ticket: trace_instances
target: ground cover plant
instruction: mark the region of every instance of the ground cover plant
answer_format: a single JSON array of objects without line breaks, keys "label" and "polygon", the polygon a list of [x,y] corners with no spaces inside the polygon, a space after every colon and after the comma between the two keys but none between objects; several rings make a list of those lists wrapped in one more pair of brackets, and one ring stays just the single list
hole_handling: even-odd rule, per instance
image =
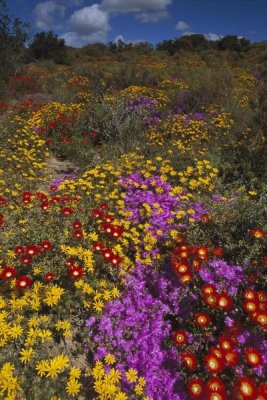
[{"label": "ground cover plant", "polygon": [[129,399],[172,400],[203,399],[212,400],[237,399],[263,400],[267,398],[267,285],[266,130],[267,124],[265,95],[267,86],[264,68],[253,48],[244,58],[210,49],[197,53],[183,50],[176,54],[145,48],[118,53],[107,52],[97,62],[88,55],[93,49],[83,48],[71,66],[42,61],[26,65],[5,84],[5,94],[0,104],[2,140],[0,150],[0,398],[8,400],[52,400],[85,399],[122,400]]}]

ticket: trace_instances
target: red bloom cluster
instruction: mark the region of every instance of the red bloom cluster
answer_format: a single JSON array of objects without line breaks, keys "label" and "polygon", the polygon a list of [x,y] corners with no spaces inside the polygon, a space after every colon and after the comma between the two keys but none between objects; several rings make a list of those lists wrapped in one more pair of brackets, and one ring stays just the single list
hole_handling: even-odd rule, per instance
[{"label": "red bloom cluster", "polygon": [[263,329],[267,330],[267,292],[265,291],[257,291],[250,289],[244,293],[243,302],[243,307],[248,313],[250,317],[255,323],[260,325]]},{"label": "red bloom cluster", "polygon": [[[196,247],[192,247],[185,243],[184,238],[180,237],[181,243],[177,246],[176,246],[171,255],[171,260],[172,266],[174,270],[179,276],[179,280],[182,284],[186,284],[192,281],[193,277],[193,271],[198,272],[201,268],[203,263],[209,260],[210,250],[205,246]],[[221,257],[223,254],[223,249],[220,247],[215,247],[212,252],[214,256]]]},{"label": "red bloom cluster", "polygon": [[113,253],[112,249],[106,248],[104,244],[103,243],[98,241],[93,243],[93,249],[100,253],[104,259],[114,266],[118,266],[121,264],[122,260],[119,256]]},{"label": "red bloom cluster", "polygon": [[76,279],[80,279],[83,277],[84,273],[84,272],[83,268],[76,264],[73,259],[68,259],[65,264],[65,266],[68,270],[68,273],[71,278]]},{"label": "red bloom cluster", "polygon": [[216,288],[214,285],[210,284],[206,284],[202,287],[202,291],[203,299],[204,303],[211,308],[216,309],[214,308],[220,309],[224,311],[226,311],[230,310],[233,306],[233,301],[229,294],[225,292],[218,293]]}]

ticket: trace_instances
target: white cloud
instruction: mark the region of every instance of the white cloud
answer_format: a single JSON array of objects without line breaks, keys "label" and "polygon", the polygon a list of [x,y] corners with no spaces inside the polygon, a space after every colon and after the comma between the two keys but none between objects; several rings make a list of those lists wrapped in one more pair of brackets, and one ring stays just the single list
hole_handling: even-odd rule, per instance
[{"label": "white cloud", "polygon": [[36,25],[39,29],[44,30],[50,29],[56,27],[55,22],[55,17],[59,18],[63,18],[65,14],[65,6],[56,2],[52,0],[50,0],[45,2],[39,3],[37,4],[34,10],[34,14],[36,19]]},{"label": "white cloud", "polygon": [[188,31],[190,29],[190,25],[183,21],[178,21],[176,25],[175,29],[181,31]]},{"label": "white cloud", "polygon": [[59,36],[59,37],[64,39],[67,46],[75,47],[77,48],[82,47],[88,44],[95,43],[101,43],[106,41],[106,33],[104,32],[98,31],[100,32],[96,32],[89,35],[80,35],[75,32],[67,32]]},{"label": "white cloud", "polygon": [[181,36],[187,36],[195,34],[195,32],[190,31],[186,31],[184,32],[183,32]]},{"label": "white cloud", "polygon": [[207,33],[209,34],[204,34],[204,35],[207,40],[214,41],[219,40],[223,37],[214,33]]},{"label": "white cloud", "polygon": [[142,12],[148,10],[163,10],[172,3],[172,0],[102,0],[101,7],[104,10],[110,12],[116,12],[120,13],[123,12]]},{"label": "white cloud", "polygon": [[69,22],[71,29],[71,31],[84,36],[96,34],[105,33],[110,29],[109,24],[109,14],[101,10],[99,4],[94,4],[91,6],[85,7],[81,9],[74,12],[71,16]]},{"label": "white cloud", "polygon": [[162,19],[168,18],[169,17],[169,13],[167,10],[163,10],[161,11],[149,12],[145,12],[139,13],[136,15],[136,19],[140,20],[142,22],[157,22]]}]

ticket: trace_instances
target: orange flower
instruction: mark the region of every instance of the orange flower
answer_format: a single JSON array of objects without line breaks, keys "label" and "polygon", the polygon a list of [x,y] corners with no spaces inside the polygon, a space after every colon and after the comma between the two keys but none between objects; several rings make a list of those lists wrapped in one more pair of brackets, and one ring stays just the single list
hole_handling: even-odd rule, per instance
[{"label": "orange flower", "polygon": [[255,229],[250,232],[251,236],[252,236],[258,239],[259,238],[267,237],[266,236],[266,234],[263,229],[259,228],[257,228]]}]

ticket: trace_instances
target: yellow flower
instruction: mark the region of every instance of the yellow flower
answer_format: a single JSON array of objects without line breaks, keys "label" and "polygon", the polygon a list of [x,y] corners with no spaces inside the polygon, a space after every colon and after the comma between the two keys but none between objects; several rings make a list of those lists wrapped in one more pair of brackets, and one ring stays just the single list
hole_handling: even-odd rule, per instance
[{"label": "yellow flower", "polygon": [[33,353],[33,348],[29,347],[31,348],[20,350],[22,351],[18,354],[21,354],[20,360],[24,363],[27,363],[32,359],[33,355],[34,351]]},{"label": "yellow flower", "polygon": [[77,367],[73,366],[72,368],[71,366],[70,373],[70,377],[73,378],[79,379],[81,375],[81,370]]},{"label": "yellow flower", "polygon": [[126,373],[126,377],[129,382],[132,383],[136,382],[137,378],[138,378],[137,371],[133,369],[129,369]]},{"label": "yellow flower", "polygon": [[71,377],[68,382],[66,388],[67,393],[71,396],[75,396],[80,390],[81,384],[76,379]]},{"label": "yellow flower", "polygon": [[139,385],[136,385],[134,390],[137,395],[142,395],[143,391],[143,387],[142,386],[138,384]]},{"label": "yellow flower", "polygon": [[110,353],[105,356],[105,361],[106,363],[111,365],[115,363],[116,360],[115,357],[111,354]]},{"label": "yellow flower", "polygon": [[114,399],[115,400],[128,400],[128,398],[125,393],[121,392],[117,393]]}]

